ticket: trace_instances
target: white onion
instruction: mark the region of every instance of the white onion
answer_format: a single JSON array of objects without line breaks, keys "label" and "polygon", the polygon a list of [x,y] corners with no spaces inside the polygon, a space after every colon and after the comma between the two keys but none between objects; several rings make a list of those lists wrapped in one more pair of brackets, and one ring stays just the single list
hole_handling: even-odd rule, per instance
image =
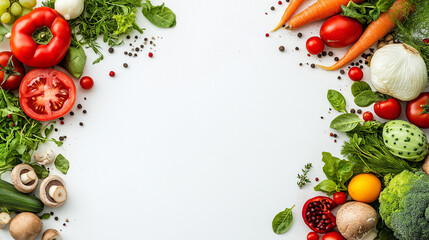
[{"label": "white onion", "polygon": [[371,78],[372,84],[377,91],[396,98],[403,101],[409,101],[415,99],[425,88],[428,82],[427,68],[423,59],[417,50],[406,44],[389,44],[376,51],[371,61]]},{"label": "white onion", "polygon": [[84,9],[84,0],[56,0],[55,3],[55,10],[61,14],[66,20],[68,20],[76,18],[81,15]]}]

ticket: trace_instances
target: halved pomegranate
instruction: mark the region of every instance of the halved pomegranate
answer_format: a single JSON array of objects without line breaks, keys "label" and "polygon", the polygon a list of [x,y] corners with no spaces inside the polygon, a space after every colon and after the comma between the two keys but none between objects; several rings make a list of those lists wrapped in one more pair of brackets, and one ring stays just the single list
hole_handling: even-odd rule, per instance
[{"label": "halved pomegranate", "polygon": [[302,215],[305,223],[314,231],[318,233],[325,233],[329,232],[336,227],[336,217],[332,214],[331,210],[337,206],[334,201],[330,198],[322,196],[318,196],[308,200],[304,205],[302,212]]}]

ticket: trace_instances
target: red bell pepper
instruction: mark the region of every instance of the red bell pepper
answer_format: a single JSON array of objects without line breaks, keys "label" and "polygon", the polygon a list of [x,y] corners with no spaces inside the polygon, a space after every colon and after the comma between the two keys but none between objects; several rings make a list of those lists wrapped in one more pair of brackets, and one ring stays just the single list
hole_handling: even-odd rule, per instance
[{"label": "red bell pepper", "polygon": [[14,23],[11,34],[10,44],[11,50],[14,56],[23,63],[32,67],[51,67],[57,64],[63,59],[67,52],[71,42],[71,32],[69,24],[52,8],[44,7],[39,7],[28,14],[20,18]]}]

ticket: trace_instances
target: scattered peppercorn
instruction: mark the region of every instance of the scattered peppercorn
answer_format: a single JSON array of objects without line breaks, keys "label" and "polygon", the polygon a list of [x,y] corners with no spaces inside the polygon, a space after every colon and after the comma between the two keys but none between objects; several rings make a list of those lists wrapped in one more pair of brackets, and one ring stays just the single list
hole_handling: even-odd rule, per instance
[{"label": "scattered peppercorn", "polygon": [[362,112],[361,108],[360,110],[359,108],[357,111],[358,114],[361,114]]},{"label": "scattered peppercorn", "polygon": [[320,58],[323,56],[320,54],[317,55],[319,59]]},{"label": "scattered peppercorn", "polygon": [[144,38],[144,41],[148,41],[148,38]]},{"label": "scattered peppercorn", "polygon": [[74,114],[73,110],[72,112],[71,110],[70,115],[73,116]]},{"label": "scattered peppercorn", "polygon": [[66,223],[63,223],[64,228],[66,225]]},{"label": "scattered peppercorn", "polygon": [[315,64],[314,63],[310,65],[312,67],[310,68],[315,68]]},{"label": "scattered peppercorn", "polygon": [[87,100],[86,96],[85,98],[84,96],[84,100]]},{"label": "scattered peppercorn", "polygon": [[341,80],[341,76],[338,76],[337,79],[340,80]]},{"label": "scattered peppercorn", "polygon": [[128,54],[128,56],[132,56],[133,55],[130,51]]},{"label": "scattered peppercorn", "polygon": [[87,112],[87,110],[83,110],[83,113],[86,114]]},{"label": "scattered peppercorn", "polygon": [[79,103],[77,106],[78,109],[81,109],[82,107],[81,103],[80,105]]},{"label": "scattered peppercorn", "polygon": [[352,61],[351,66],[355,66],[355,63],[353,62]]},{"label": "scattered peppercorn", "polygon": [[138,39],[138,36],[136,34],[135,39]]},{"label": "scattered peppercorn", "polygon": [[300,38],[304,35],[300,32],[297,34],[298,38]]},{"label": "scattered peppercorn", "polygon": [[138,56],[137,53],[134,53],[134,57],[137,57]]},{"label": "scattered peppercorn", "polygon": [[128,39],[130,39],[130,36],[128,35],[125,37]]},{"label": "scattered peppercorn", "polygon": [[114,50],[111,46],[108,50],[109,53],[113,53],[114,51]]},{"label": "scattered peppercorn", "polygon": [[299,47],[297,47],[294,49],[298,51],[299,49]]},{"label": "scattered peppercorn", "polygon": [[301,63],[299,63],[299,66],[303,66],[303,64]]},{"label": "scattered peppercorn", "polygon": [[64,120],[64,117],[60,117],[59,119],[60,121]]},{"label": "scattered peppercorn", "polygon": [[64,220],[67,222],[69,222],[69,219],[67,218]]},{"label": "scattered peppercorn", "polygon": [[58,128],[55,128],[54,131],[57,132],[58,132]]},{"label": "scattered peppercorn", "polygon": [[124,51],[124,55],[128,55],[128,52],[126,51]]},{"label": "scattered peppercorn", "polygon": [[135,47],[135,51],[137,51],[137,52],[141,50],[137,47],[136,49]]},{"label": "scattered peppercorn", "polygon": [[84,125],[83,122],[80,122],[79,125],[82,126]]},{"label": "scattered peppercorn", "polygon": [[336,57],[335,56],[334,61],[339,61],[339,59],[340,58]]},{"label": "scattered peppercorn", "polygon": [[284,46],[280,46],[279,49],[282,53],[285,49]]},{"label": "scattered peppercorn", "polygon": [[333,56],[333,52],[331,51],[329,51],[328,54],[329,56]]},{"label": "scattered peppercorn", "polygon": [[50,215],[53,216],[54,214],[54,212],[50,212]]},{"label": "scattered peppercorn", "polygon": [[124,68],[128,68],[128,64],[126,63],[124,63],[123,66]]},{"label": "scattered peppercorn", "polygon": [[115,72],[114,71],[110,71],[109,74],[110,77],[114,77],[115,76]]},{"label": "scattered peppercorn", "polygon": [[271,6],[271,10],[274,11],[275,9],[275,7],[273,6]]},{"label": "scattered peppercorn", "polygon": [[64,137],[62,136],[60,136],[59,139],[60,141],[64,141]]},{"label": "scattered peppercorn", "polygon": [[57,217],[54,218],[56,222],[57,221],[60,219]]},{"label": "scattered peppercorn", "polygon": [[334,143],[337,143],[337,140],[335,138]]},{"label": "scattered peppercorn", "polygon": [[327,52],[326,51],[322,51],[322,56],[326,56],[327,54]]},{"label": "scattered peppercorn", "polygon": [[336,138],[337,138],[337,134],[333,134],[333,137]]},{"label": "scattered peppercorn", "polygon": [[345,74],[345,71],[344,70],[340,70],[341,75],[342,74]]},{"label": "scattered peppercorn", "polygon": [[319,118],[324,119],[324,117],[322,116]]},{"label": "scattered peppercorn", "polygon": [[361,66],[359,66],[360,69],[364,69],[363,68],[362,64]]},{"label": "scattered peppercorn", "polygon": [[354,113],[353,114],[357,111],[356,110],[352,108],[350,111],[350,113]]},{"label": "scattered peppercorn", "polygon": [[359,60],[359,63],[363,63],[363,61],[361,60]]}]

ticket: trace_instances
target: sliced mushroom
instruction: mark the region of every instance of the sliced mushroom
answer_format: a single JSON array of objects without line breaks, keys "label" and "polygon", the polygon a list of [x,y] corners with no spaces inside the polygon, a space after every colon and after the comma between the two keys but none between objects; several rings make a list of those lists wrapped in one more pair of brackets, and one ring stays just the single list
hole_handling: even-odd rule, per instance
[{"label": "sliced mushroom", "polygon": [[5,212],[1,212],[0,215],[0,229],[1,229],[5,228],[8,223],[10,222],[11,218],[9,214]]},{"label": "sliced mushroom", "polygon": [[30,165],[26,164],[19,164],[13,168],[11,175],[11,179],[14,186],[17,190],[23,193],[28,193],[32,192],[37,188],[39,181],[39,180],[34,170]]},{"label": "sliced mushroom", "polygon": [[61,237],[58,231],[54,229],[49,229],[47,230],[43,233],[42,240],[61,240]]},{"label": "sliced mushroom", "polygon": [[367,204],[360,202],[353,201],[343,204],[338,211],[336,217],[336,222],[340,233],[348,240],[358,240],[365,236],[372,230],[376,227],[378,221],[378,217],[377,213],[374,208]]},{"label": "sliced mushroom", "polygon": [[39,193],[41,201],[47,206],[54,208],[61,206],[65,201],[67,198],[67,193],[64,182],[62,178],[56,175],[52,175],[43,180],[40,186]]},{"label": "sliced mushroom", "polygon": [[12,237],[16,240],[35,240],[42,230],[43,225],[40,219],[37,215],[28,212],[24,212],[19,214],[11,221],[9,231]]},{"label": "sliced mushroom", "polygon": [[40,164],[43,165],[48,164],[54,162],[55,158],[55,153],[51,150],[49,150],[44,153],[38,153],[34,155],[34,160]]}]

